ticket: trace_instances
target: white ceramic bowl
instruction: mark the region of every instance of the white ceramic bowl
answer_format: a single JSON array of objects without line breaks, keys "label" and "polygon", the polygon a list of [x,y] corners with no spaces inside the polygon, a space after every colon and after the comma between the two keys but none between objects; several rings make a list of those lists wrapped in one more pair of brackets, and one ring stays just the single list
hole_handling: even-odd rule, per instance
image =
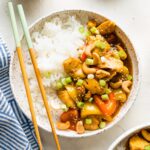
[{"label": "white ceramic bowl", "polygon": [[[130,56],[133,68],[133,77],[134,79],[132,89],[127,101],[120,110],[118,114],[115,116],[114,120],[107,125],[104,129],[101,129],[93,131],[87,131],[83,134],[78,134],[72,131],[60,131],[56,129],[58,135],[59,135],[67,137],[84,137],[91,136],[96,134],[101,133],[115,125],[115,124],[123,118],[132,105],[135,100],[139,86],[140,75],[139,70],[139,61],[137,57],[136,53],[130,41],[123,31],[117,26],[115,31],[118,36],[122,41],[127,49],[129,56]],[[30,118],[31,118],[29,111],[24,108],[22,102],[18,100],[23,99],[26,104],[27,102],[24,87],[20,71],[19,63],[18,62],[17,53],[15,52],[13,57],[11,58],[10,75],[10,80],[12,88],[12,90],[17,101],[23,112]],[[59,17],[64,20],[66,16],[71,15],[75,15],[81,22],[82,23],[83,22],[85,17],[88,17],[89,20],[94,19],[99,23],[107,19],[99,14],[93,12],[81,10],[65,10],[67,11],[62,11],[50,14],[49,16],[41,18],[30,26],[29,29],[30,29],[30,33],[41,30],[42,26],[43,26],[44,22],[49,21],[53,18],[55,17]],[[23,37],[21,41],[22,44],[25,61],[25,63],[28,57],[29,57],[24,37]],[[38,123],[39,127],[40,127],[48,132],[50,132],[50,128],[46,128],[39,120]]]},{"label": "white ceramic bowl", "polygon": [[125,147],[125,146],[127,143],[127,142],[131,136],[137,133],[142,129],[150,129],[150,123],[145,123],[147,124],[143,124],[135,127],[129,130],[124,133],[119,137],[115,140],[109,148],[108,150],[126,150]]}]

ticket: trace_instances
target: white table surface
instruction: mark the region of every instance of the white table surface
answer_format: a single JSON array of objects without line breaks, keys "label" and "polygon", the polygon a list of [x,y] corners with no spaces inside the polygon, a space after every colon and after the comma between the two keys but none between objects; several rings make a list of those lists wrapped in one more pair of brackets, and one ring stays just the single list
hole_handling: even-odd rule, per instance
[{"label": "white table surface", "polygon": [[[107,150],[109,146],[115,139],[117,137],[125,131],[137,125],[150,121],[150,95],[149,97],[150,91],[150,6],[150,0],[12,0],[14,4],[21,3],[23,4],[26,13],[28,24],[30,24],[37,19],[42,16],[47,15],[53,11],[57,10],[70,9],[85,9],[94,11],[99,13],[111,19],[117,23],[127,34],[130,38],[134,45],[137,50],[141,60],[142,82],[140,90],[137,98],[132,108],[122,120],[114,127],[102,134],[87,138],[79,139],[74,139],[64,138],[60,137],[61,147],[62,145],[62,150]],[[13,37],[8,14],[7,4],[8,0],[0,0],[0,34],[2,34],[4,38],[7,43],[10,50],[13,51],[14,43]],[[44,146],[46,150],[56,150],[55,145],[52,136],[41,131],[42,139]]]}]

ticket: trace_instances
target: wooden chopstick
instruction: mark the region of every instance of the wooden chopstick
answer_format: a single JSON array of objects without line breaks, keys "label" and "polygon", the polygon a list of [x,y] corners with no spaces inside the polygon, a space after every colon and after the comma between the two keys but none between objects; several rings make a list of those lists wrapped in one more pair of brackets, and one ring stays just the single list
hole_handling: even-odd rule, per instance
[{"label": "wooden chopstick", "polygon": [[56,145],[58,150],[60,150],[60,146],[57,134],[56,133],[52,117],[49,105],[48,106],[48,102],[46,94],[42,81],[41,75],[39,70],[38,67],[36,60],[35,54],[33,48],[32,42],[28,28],[24,12],[22,5],[18,5],[18,10],[19,14],[23,29],[27,43],[28,44],[29,52],[31,59],[34,69],[38,83],[41,93],[45,108],[46,108],[46,110],[48,117],[51,127],[52,131],[55,141]]},{"label": "wooden chopstick", "polygon": [[8,4],[10,16],[13,30],[15,40],[16,44],[16,48],[18,56],[21,69],[23,77],[23,79],[25,87],[27,97],[28,101],[31,114],[34,127],[35,132],[39,146],[40,150],[42,150],[42,143],[41,141],[39,132],[37,123],[36,118],[35,112],[34,110],[32,98],[29,85],[27,73],[25,67],[25,65],[22,52],[21,45],[18,32],[17,27],[15,15],[13,7],[12,2],[9,2]]}]

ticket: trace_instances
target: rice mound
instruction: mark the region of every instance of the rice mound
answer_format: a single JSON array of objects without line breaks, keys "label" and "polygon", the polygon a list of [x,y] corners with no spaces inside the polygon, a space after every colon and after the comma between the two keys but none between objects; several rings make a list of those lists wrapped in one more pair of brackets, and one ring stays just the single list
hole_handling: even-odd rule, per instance
[{"label": "rice mound", "polygon": [[[44,86],[47,94],[48,102],[52,110],[53,117],[56,121],[58,117],[62,112],[62,107],[63,103],[61,102],[57,96],[55,88],[55,84],[57,80],[58,80],[65,75],[65,73],[63,67],[63,61],[68,58],[71,57],[77,57],[78,53],[77,49],[84,44],[85,36],[79,32],[79,28],[83,25],[73,16],[71,16],[67,18],[65,22],[63,21],[59,18],[55,18],[53,19],[49,22],[45,22],[45,23],[41,31],[32,33],[33,46],[34,46],[37,61],[39,70],[40,70],[41,74],[43,74],[46,72],[50,72],[50,76],[48,77],[42,77],[43,83]],[[36,109],[35,110],[38,118],[37,119],[38,121],[47,122],[44,127],[48,128],[49,124],[47,121],[47,117],[43,102],[41,96],[33,69],[30,60],[27,64],[27,72],[29,76],[29,79],[31,91],[34,103]]]}]

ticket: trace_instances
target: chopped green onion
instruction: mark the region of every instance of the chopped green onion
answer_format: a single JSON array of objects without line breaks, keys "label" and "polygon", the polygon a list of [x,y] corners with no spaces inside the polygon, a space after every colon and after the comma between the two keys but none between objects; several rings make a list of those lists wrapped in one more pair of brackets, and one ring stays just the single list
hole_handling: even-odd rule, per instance
[{"label": "chopped green onion", "polygon": [[61,82],[63,85],[67,85],[66,80],[66,78],[62,78],[61,81]]},{"label": "chopped green onion", "polygon": [[86,118],[85,120],[85,124],[89,125],[92,124],[92,119],[90,118]]},{"label": "chopped green onion", "polygon": [[118,53],[120,58],[124,60],[127,58],[127,55],[124,50],[120,50]]},{"label": "chopped green onion", "polygon": [[56,85],[57,90],[61,89],[62,87],[63,89],[63,85],[59,80],[58,82],[57,80]]},{"label": "chopped green onion", "polygon": [[96,47],[102,49],[102,50],[106,48],[106,43],[101,41],[97,41],[95,44]]},{"label": "chopped green onion", "polygon": [[79,102],[81,101],[77,102],[77,106],[78,108],[82,108],[84,106],[84,102]]},{"label": "chopped green onion", "polygon": [[44,72],[43,75],[45,78],[50,78],[51,73],[48,71],[46,72]]},{"label": "chopped green onion", "polygon": [[132,80],[132,75],[127,75],[127,80]]},{"label": "chopped green onion", "polygon": [[87,37],[91,35],[91,32],[90,31],[86,31],[85,33],[84,31],[84,35]]},{"label": "chopped green onion", "polygon": [[99,34],[99,32],[97,28],[95,27],[93,27],[89,30],[94,34]]},{"label": "chopped green onion", "polygon": [[81,26],[80,28],[79,26],[79,31],[80,33],[84,33],[84,29],[85,30],[83,26]]},{"label": "chopped green onion", "polygon": [[68,78],[65,78],[67,84],[71,83],[72,81],[71,77],[66,77]]},{"label": "chopped green onion", "polygon": [[105,94],[101,95],[102,100],[108,100],[109,99],[108,94]]},{"label": "chopped green onion", "polygon": [[99,82],[100,86],[105,87],[106,85],[106,81],[104,80],[99,80]]},{"label": "chopped green onion", "polygon": [[89,58],[87,58],[85,62],[87,65],[93,65],[94,64],[94,60]]},{"label": "chopped green onion", "polygon": [[105,92],[106,94],[110,94],[111,92],[111,91],[108,87]]},{"label": "chopped green onion", "polygon": [[150,145],[148,145],[144,147],[144,150],[150,150]]},{"label": "chopped green onion", "polygon": [[90,97],[88,101],[91,102],[94,100],[92,96],[91,99]]},{"label": "chopped green onion", "polygon": [[78,81],[76,83],[77,86],[82,86],[83,82],[83,80],[82,79],[78,79]]},{"label": "chopped green onion", "polygon": [[106,124],[106,122],[102,121],[99,126],[100,130],[101,129],[105,128]]}]

